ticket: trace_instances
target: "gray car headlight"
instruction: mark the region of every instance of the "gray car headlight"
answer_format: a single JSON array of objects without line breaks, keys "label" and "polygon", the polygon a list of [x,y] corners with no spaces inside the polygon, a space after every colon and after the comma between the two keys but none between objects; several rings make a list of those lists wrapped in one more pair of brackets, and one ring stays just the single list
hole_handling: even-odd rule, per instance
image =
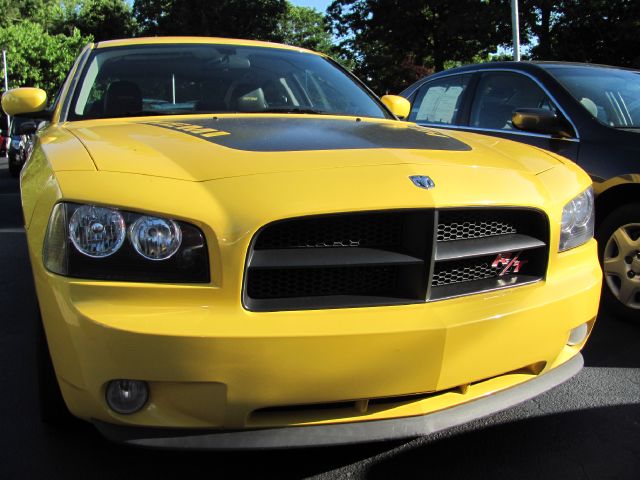
[{"label": "gray car headlight", "polygon": [[594,199],[592,187],[589,188],[573,199],[564,206],[562,214],[561,229],[559,248],[560,252],[576,247],[585,243],[593,237],[595,220]]}]

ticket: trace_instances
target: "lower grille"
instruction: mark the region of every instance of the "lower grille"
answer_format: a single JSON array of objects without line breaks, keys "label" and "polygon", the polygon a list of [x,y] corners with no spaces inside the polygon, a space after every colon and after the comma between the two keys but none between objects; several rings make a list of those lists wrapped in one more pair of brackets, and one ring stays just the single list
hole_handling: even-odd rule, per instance
[{"label": "lower grille", "polygon": [[433,286],[440,286],[485,279],[490,278],[497,277],[499,272],[497,268],[491,267],[494,256],[479,258],[460,262],[456,261],[438,265],[437,269],[434,271],[431,284]]},{"label": "lower grille", "polygon": [[367,212],[307,217],[282,221],[265,226],[255,235],[247,260],[243,301],[247,309],[257,311],[295,310],[419,303],[529,283],[543,278],[546,270],[548,253],[548,222],[545,215],[535,210],[499,208],[471,208],[446,210],[407,210],[383,212]]},{"label": "lower grille", "polygon": [[248,290],[249,297],[256,299],[283,298],[313,296],[346,295],[373,295],[380,296],[396,290],[398,284],[399,266],[379,266],[377,267],[332,268],[284,269],[267,269],[253,271]]}]

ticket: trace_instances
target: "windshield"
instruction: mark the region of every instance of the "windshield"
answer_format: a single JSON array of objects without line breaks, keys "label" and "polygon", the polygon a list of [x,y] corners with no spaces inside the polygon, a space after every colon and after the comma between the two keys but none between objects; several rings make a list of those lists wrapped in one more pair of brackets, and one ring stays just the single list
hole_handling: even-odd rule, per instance
[{"label": "windshield", "polygon": [[604,125],[619,128],[640,128],[640,72],[612,68],[592,67],[566,66],[557,65],[545,67],[594,118]]},{"label": "windshield", "polygon": [[243,113],[307,113],[362,116],[384,118],[389,116],[373,96],[331,61],[321,56],[298,51],[272,48],[206,44],[180,45],[152,45],[96,49],[89,58],[81,80],[75,91],[69,116],[71,120],[135,116],[238,112]]}]

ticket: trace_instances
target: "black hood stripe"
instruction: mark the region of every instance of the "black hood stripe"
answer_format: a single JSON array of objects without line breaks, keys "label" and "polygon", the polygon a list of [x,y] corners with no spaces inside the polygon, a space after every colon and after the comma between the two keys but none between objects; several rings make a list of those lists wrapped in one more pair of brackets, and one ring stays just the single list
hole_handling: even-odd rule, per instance
[{"label": "black hood stripe", "polygon": [[472,148],[464,143],[446,135],[422,127],[403,124],[383,123],[349,120],[280,117],[266,118],[239,118],[216,118],[192,120],[180,122],[165,121],[145,122],[146,124],[181,132],[232,149],[256,152],[272,152],[359,149],[403,149],[468,151]]}]

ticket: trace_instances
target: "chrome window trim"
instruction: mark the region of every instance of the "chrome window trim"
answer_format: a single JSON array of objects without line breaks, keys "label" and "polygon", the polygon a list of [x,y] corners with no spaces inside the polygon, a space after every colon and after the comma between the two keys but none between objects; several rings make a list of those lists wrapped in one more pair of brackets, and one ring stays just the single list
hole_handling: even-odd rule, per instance
[{"label": "chrome window trim", "polygon": [[79,57],[74,67],[73,74],[63,95],[63,101],[60,113],[59,120],[60,123],[67,121],[68,113],[70,108],[70,104],[81,73],[83,70],[90,53],[93,49],[94,44],[91,43],[87,45]]},{"label": "chrome window trim", "polygon": [[[511,68],[478,68],[474,69],[439,75],[437,78],[427,79],[422,83],[418,85],[414,91],[410,92],[407,96],[410,96],[430,81],[437,80],[450,76],[461,75],[472,73],[502,72],[506,72],[518,74],[525,76],[534,81],[544,92],[572,126],[576,135],[575,138],[564,140],[570,140],[579,141],[581,137],[579,131],[571,118],[561,106],[554,96],[549,91],[535,76],[527,72]],[[524,132],[521,134],[553,138],[557,138],[549,135]],[[511,132],[507,130],[482,129],[483,131]],[[481,127],[475,127],[458,125],[461,127],[475,129],[481,129]]]},{"label": "chrome window trim", "polygon": [[508,134],[512,134],[524,136],[557,140],[578,143],[580,142],[579,138],[572,138],[558,137],[547,134],[542,134],[517,130],[491,129],[478,127],[474,127],[462,125],[438,124],[420,122],[416,122],[418,125],[431,128],[435,128],[470,131],[479,133],[486,132]]}]

